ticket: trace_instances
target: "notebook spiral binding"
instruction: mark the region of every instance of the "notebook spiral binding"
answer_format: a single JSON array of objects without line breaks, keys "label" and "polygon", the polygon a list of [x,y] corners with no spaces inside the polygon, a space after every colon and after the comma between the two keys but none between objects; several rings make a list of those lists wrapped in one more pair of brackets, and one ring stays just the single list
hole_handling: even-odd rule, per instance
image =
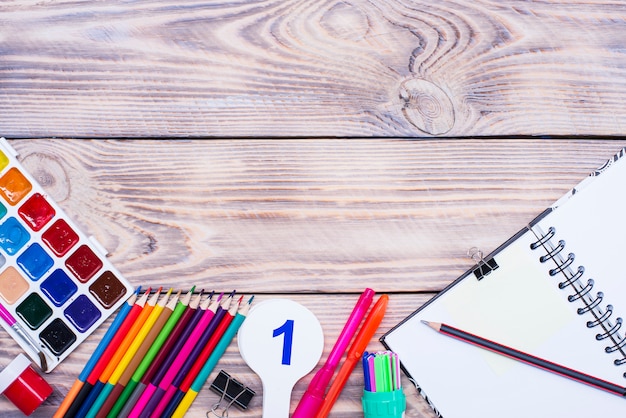
[{"label": "notebook spiral binding", "polygon": [[[600,326],[601,330],[596,336],[597,341],[608,340],[609,344],[605,348],[606,353],[616,353],[620,356],[613,361],[616,366],[626,364],[626,336],[620,335],[619,332],[623,321],[622,317],[612,318],[613,306],[609,304],[603,304],[604,294],[600,291],[593,295],[594,281],[591,277],[584,282],[583,277],[585,270],[583,266],[579,266],[575,269],[571,268],[576,258],[574,253],[564,254],[566,243],[563,239],[555,242],[556,229],[551,226],[545,234],[541,231],[536,231],[537,227],[530,228],[538,239],[529,246],[533,250],[543,249],[545,253],[538,258],[542,264],[552,260],[555,267],[548,270],[549,276],[561,276],[565,279],[558,284],[559,289],[570,289],[574,291],[566,299],[571,303],[579,301],[584,305],[576,310],[579,315],[589,314],[594,318],[585,324],[589,328]],[[626,371],[623,376],[626,378]]]}]

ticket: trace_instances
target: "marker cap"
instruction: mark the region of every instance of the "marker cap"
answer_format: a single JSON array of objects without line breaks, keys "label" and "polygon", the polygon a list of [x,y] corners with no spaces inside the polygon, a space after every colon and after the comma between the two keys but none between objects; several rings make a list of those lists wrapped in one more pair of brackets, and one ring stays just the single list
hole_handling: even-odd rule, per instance
[{"label": "marker cap", "polygon": [[0,392],[7,398],[26,415],[32,414],[52,393],[53,389],[33,368],[29,359],[24,355],[20,353],[11,363],[0,372]]},{"label": "marker cap", "polygon": [[365,390],[363,392],[362,402],[365,418],[403,418],[406,407],[406,397],[401,389],[389,392],[372,392]]}]

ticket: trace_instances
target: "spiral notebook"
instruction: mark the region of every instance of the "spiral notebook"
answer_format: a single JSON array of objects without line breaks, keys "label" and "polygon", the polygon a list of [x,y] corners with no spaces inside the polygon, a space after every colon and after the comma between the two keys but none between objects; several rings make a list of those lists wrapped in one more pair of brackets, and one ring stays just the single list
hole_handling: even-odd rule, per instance
[{"label": "spiral notebook", "polygon": [[399,355],[404,371],[437,413],[444,418],[589,417],[626,416],[626,398],[609,393],[499,355],[435,332],[420,321],[442,322],[511,347],[622,386],[626,386],[626,339],[622,319],[626,316],[626,165],[625,148],[492,253],[485,257],[431,300],[385,334],[381,340],[386,347]]}]

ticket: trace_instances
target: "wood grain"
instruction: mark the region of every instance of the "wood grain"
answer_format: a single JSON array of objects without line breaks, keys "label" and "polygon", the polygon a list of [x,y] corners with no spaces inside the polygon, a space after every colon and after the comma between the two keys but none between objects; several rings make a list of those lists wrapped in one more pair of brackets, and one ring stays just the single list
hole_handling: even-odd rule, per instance
[{"label": "wood grain", "polygon": [[12,142],[28,168],[78,223],[107,247],[116,266],[135,283],[149,281],[189,288],[201,280],[209,280],[221,288],[235,288],[243,292],[361,292],[364,282],[377,283],[381,291],[437,291],[472,265],[466,251],[475,245],[488,254],[620,148],[625,142],[601,141],[448,141],[444,144],[436,141],[301,140],[279,141],[126,141],[30,140]]},{"label": "wood grain", "polygon": [[22,1],[4,1],[0,5],[0,133],[8,137],[345,137],[390,137],[548,135],[623,135],[626,122],[626,61],[622,39],[626,23],[626,10],[619,2],[547,1],[543,2],[489,1],[328,0],[324,1],[276,0],[209,2],[199,0],[103,1]]},{"label": "wood grain", "polygon": [[[170,286],[187,289],[193,285],[224,291],[235,289],[244,294],[256,294],[259,301],[275,297],[293,298],[312,310],[321,321],[325,335],[324,358],[328,355],[358,294],[366,285],[390,294],[390,307],[376,339],[474,264],[465,253],[472,246],[489,253],[626,144],[615,140],[495,140],[459,139],[411,141],[402,139],[300,140],[86,140],[32,139],[10,141],[28,170],[78,225],[96,238],[110,251],[111,260],[134,285]],[[107,328],[102,327],[47,377],[55,387],[55,394],[35,416],[51,416]],[[232,344],[219,366],[253,387],[258,392],[249,412],[232,411],[231,417],[261,416],[262,385]],[[330,417],[346,418],[361,414],[362,375],[355,371]],[[434,414],[404,379],[408,403],[407,418],[434,418]],[[189,416],[201,418],[217,398],[205,387]],[[0,367],[8,363],[19,350],[5,333],[0,333]],[[310,380],[312,373],[294,387],[292,411]],[[6,399],[0,398],[0,411],[14,411]],[[374,339],[369,349],[383,347]]]}]

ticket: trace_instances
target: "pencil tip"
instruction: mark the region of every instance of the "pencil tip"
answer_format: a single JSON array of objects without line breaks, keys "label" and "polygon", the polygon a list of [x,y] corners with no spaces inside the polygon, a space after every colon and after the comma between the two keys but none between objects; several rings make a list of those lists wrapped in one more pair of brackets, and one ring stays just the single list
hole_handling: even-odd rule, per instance
[{"label": "pencil tip", "polygon": [[221,301],[222,298],[224,294],[223,292],[221,293],[219,294],[221,295],[219,295],[217,300],[218,302]]},{"label": "pencil tip", "polygon": [[191,292],[193,293],[195,291],[196,285],[193,285],[190,291]]},{"label": "pencil tip", "polygon": [[242,302],[244,295],[241,295],[241,296],[238,301],[239,304]]},{"label": "pencil tip", "polygon": [[422,320],[420,321],[434,330],[439,332],[440,331],[441,331],[442,324],[437,322],[433,322]]},{"label": "pencil tip", "polygon": [[255,295],[252,295],[248,301],[248,302],[246,303],[251,304],[253,300],[255,297]]},{"label": "pencil tip", "polygon": [[141,287],[141,285],[137,287],[134,293],[137,295],[141,292],[142,285]]}]

